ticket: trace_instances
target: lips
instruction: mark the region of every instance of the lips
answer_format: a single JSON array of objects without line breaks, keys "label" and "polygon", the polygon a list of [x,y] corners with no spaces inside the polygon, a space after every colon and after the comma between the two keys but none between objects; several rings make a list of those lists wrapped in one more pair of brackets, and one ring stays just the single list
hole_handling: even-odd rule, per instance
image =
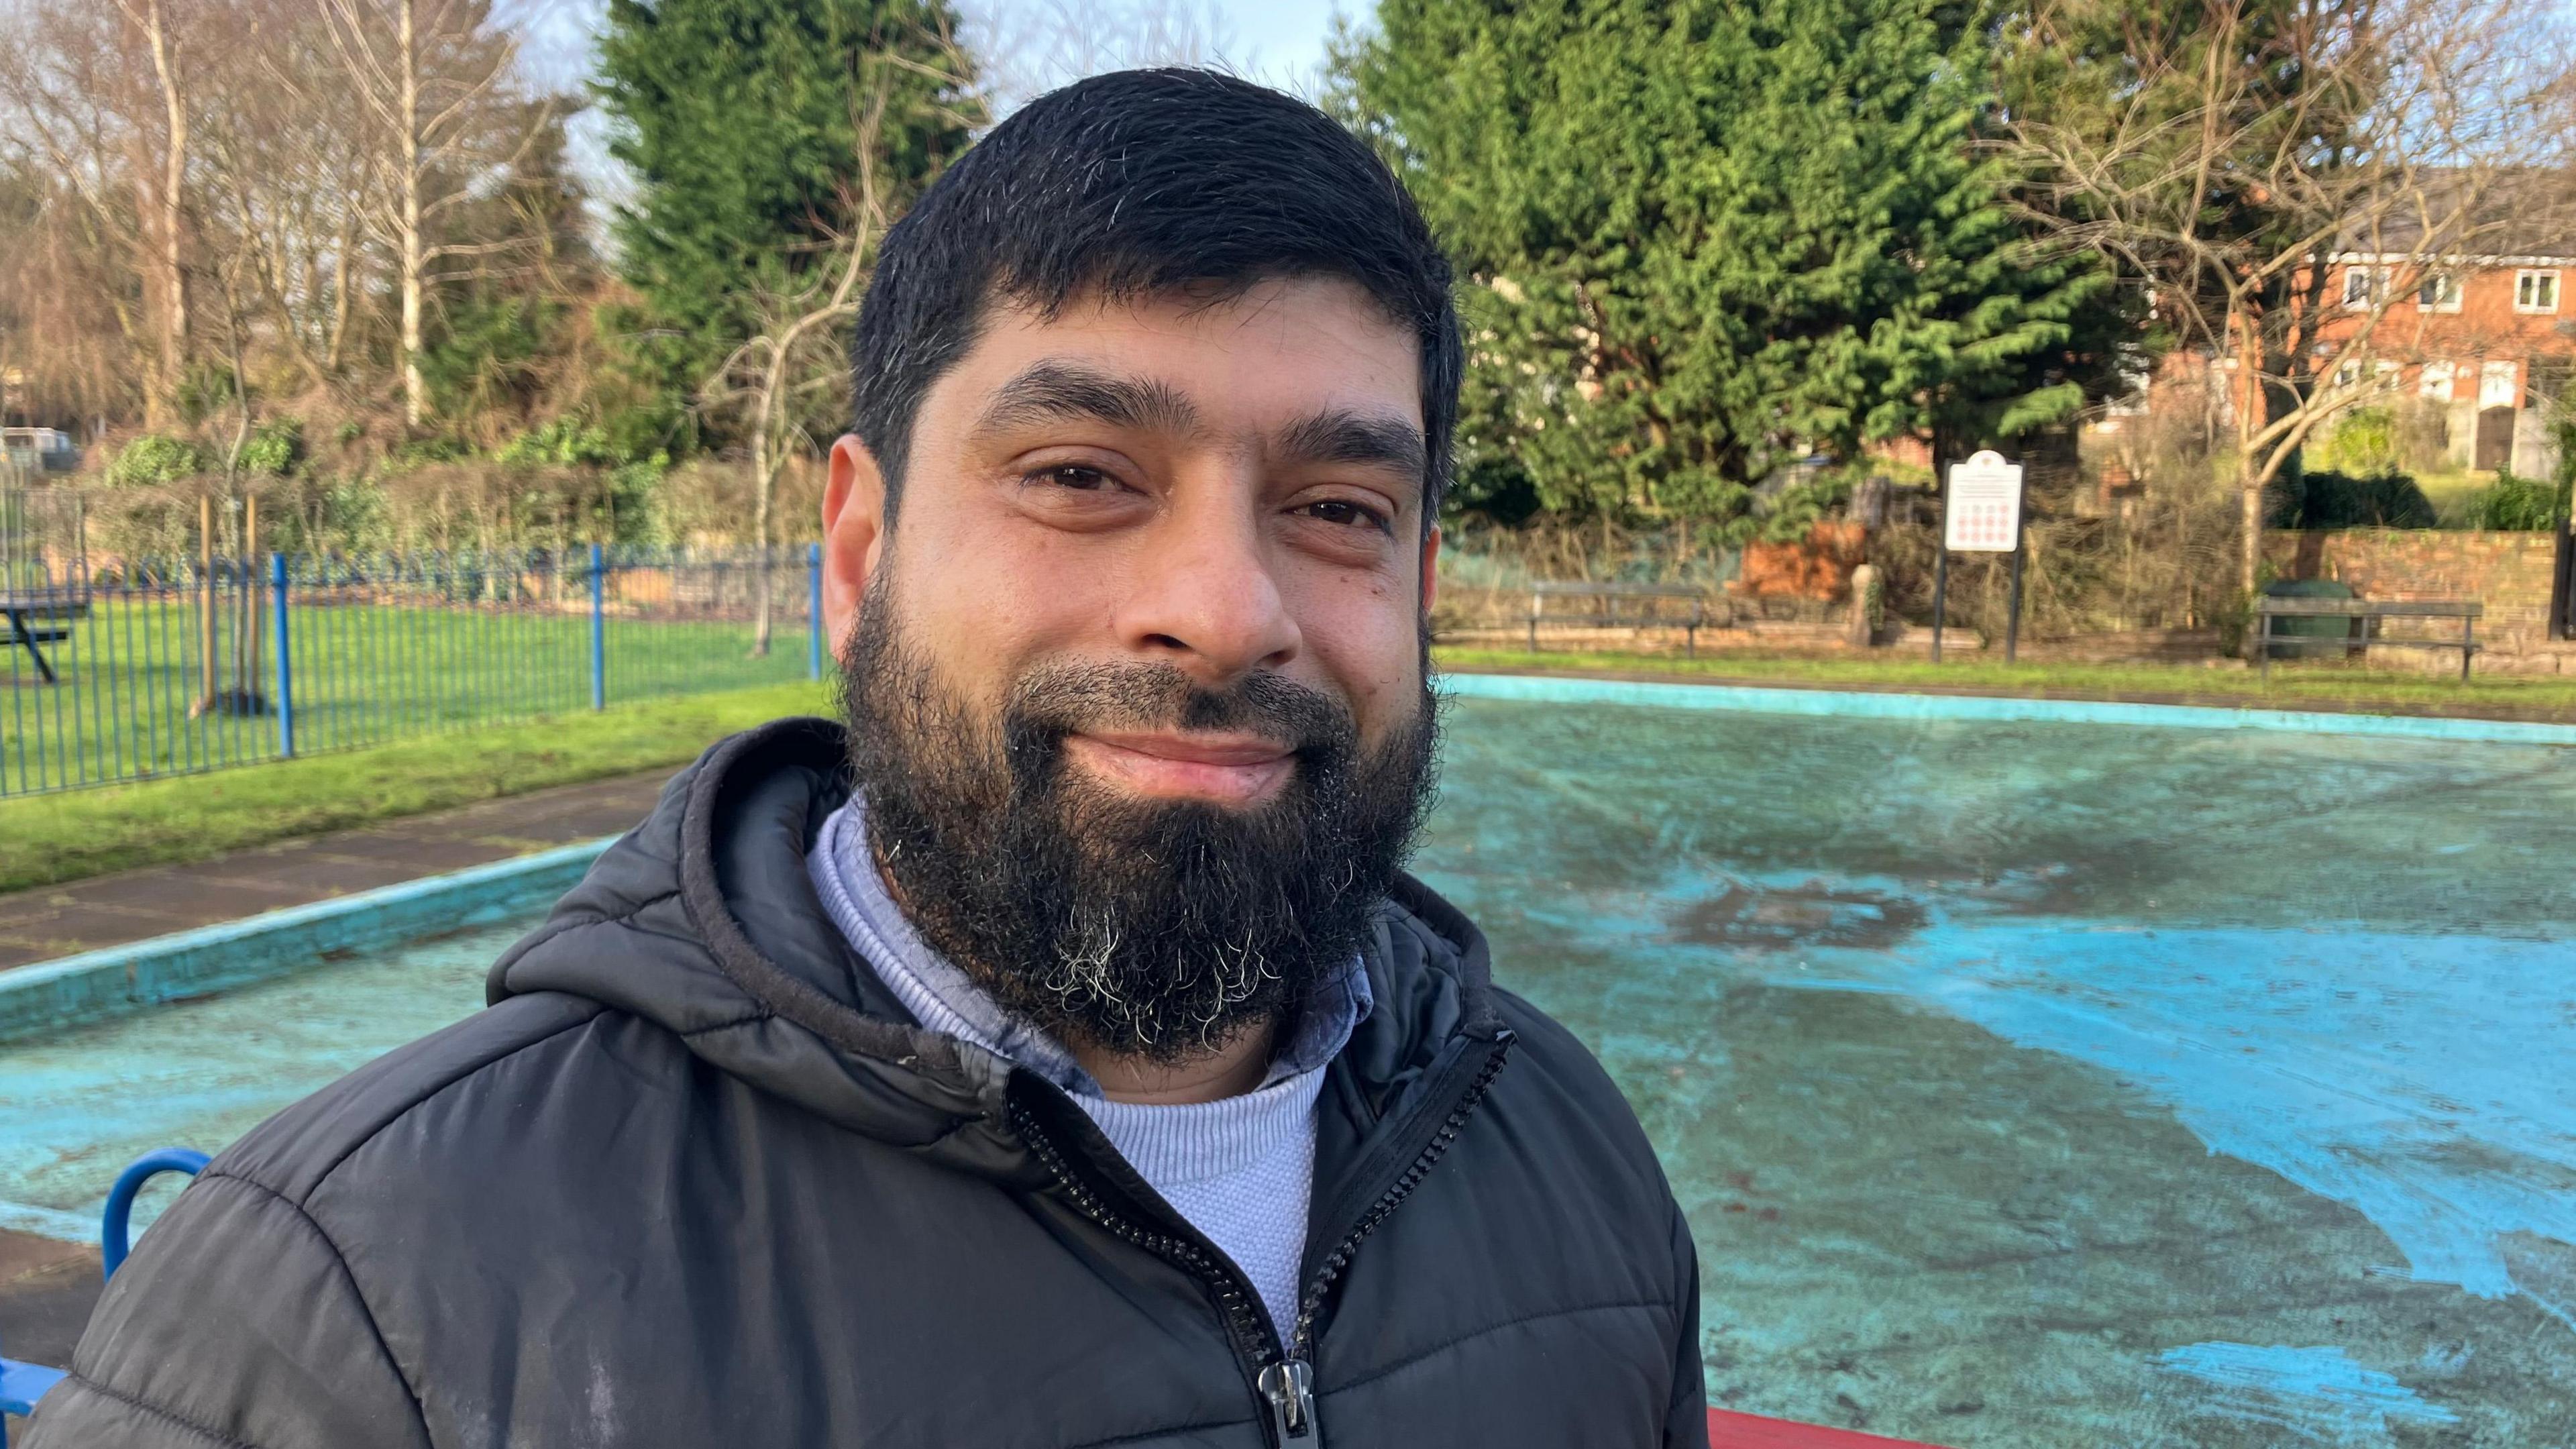
[{"label": "lips", "polygon": [[1272,794],[1294,769],[1294,751],[1276,741],[1249,734],[1227,733],[1100,732],[1071,734],[1064,743],[1069,756],[1085,768],[1119,786],[1141,794],[1233,804],[1251,803]]}]

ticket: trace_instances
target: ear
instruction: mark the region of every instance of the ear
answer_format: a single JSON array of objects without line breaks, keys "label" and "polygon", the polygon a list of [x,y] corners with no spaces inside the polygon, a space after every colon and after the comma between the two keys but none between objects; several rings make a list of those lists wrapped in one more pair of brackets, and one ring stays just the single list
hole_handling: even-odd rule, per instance
[{"label": "ear", "polygon": [[836,661],[865,594],[867,583],[877,567],[885,541],[884,512],[886,499],[883,476],[871,452],[855,434],[844,434],[832,446],[822,507],[824,616],[827,635]]},{"label": "ear", "polygon": [[1421,605],[1423,615],[1427,620],[1433,609],[1437,584],[1437,561],[1441,539],[1440,528],[1435,524],[1426,530],[1420,559]]}]

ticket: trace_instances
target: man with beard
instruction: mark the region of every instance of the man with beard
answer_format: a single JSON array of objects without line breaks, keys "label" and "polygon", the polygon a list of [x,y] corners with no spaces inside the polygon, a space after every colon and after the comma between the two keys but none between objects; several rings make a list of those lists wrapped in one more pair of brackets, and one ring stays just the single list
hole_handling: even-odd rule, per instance
[{"label": "man with beard", "polygon": [[1399,868],[1428,797],[1435,720],[1425,638],[1461,352],[1447,269],[1408,197],[1369,150],[1308,105],[1217,75],[1166,70],[1099,77],[1033,102],[964,156],[887,236],[854,341],[855,429],[835,446],[825,511],[827,613],[844,662],[847,727],[789,720],[718,744],[492,974],[490,1010],[373,1064],[249,1134],[200,1176],[122,1270],[33,1434],[36,1446],[463,1446],[1674,1446],[1706,1442],[1692,1244],[1646,1140],[1604,1073],[1563,1030],[1495,985],[1476,929]]}]

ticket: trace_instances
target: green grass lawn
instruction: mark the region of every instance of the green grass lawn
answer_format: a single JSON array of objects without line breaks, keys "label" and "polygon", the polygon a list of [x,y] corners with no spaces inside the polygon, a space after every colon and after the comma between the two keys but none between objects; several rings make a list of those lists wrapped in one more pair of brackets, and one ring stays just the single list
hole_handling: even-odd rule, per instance
[{"label": "green grass lawn", "polygon": [[685,763],[724,734],[787,715],[831,712],[824,687],[804,681],[567,712],[420,736],[384,745],[212,774],[0,800],[0,892],[153,864],[183,863],[285,838],[343,828],[544,788]]},{"label": "green grass lawn", "polygon": [[2458,526],[2462,516],[2476,496],[2495,483],[2496,475],[2491,471],[2462,470],[2416,473],[2416,482],[2441,519],[2451,526]]},{"label": "green grass lawn", "polygon": [[[198,771],[274,758],[279,751],[273,626],[261,613],[259,666],[250,676],[264,712],[189,714],[200,689],[200,614],[194,593],[101,600],[66,640],[48,647],[61,680],[45,684],[22,649],[0,661],[0,796]],[[576,607],[441,607],[412,604],[298,604],[288,625],[297,754],[356,748],[450,728],[587,708],[591,704],[591,619]],[[808,646],[802,618],[782,618],[769,655],[754,659],[748,623],[610,616],[604,620],[607,699],[612,703],[694,692],[793,682],[807,676]],[[218,607],[218,687],[230,687],[239,650],[230,608]]]},{"label": "green grass lawn", "polygon": [[2009,664],[1983,660],[1948,662],[1851,656],[1786,657],[1766,654],[1709,652],[1694,660],[1674,656],[1591,652],[1539,652],[1438,648],[1434,659],[1443,669],[1648,674],[1721,682],[1828,688],[1947,690],[2038,697],[2172,701],[2264,708],[2442,714],[2576,722],[2576,678],[2491,676],[2463,685],[2454,676],[2375,671],[2325,664],[2273,664],[2268,685],[2254,670],[2190,665],[2049,663]]}]

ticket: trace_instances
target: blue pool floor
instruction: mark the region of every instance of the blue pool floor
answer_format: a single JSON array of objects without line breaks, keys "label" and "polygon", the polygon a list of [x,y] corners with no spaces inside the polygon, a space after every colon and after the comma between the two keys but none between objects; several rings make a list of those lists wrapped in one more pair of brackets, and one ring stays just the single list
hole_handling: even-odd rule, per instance
[{"label": "blue pool floor", "polygon": [[[1500,980],[1555,1013],[1596,1047],[1657,1140],[1702,1250],[1706,1377],[1717,1404],[1951,1445],[2269,1449],[2273,1446],[2576,1445],[2576,1076],[2576,990],[2564,880],[2576,853],[2576,755],[2561,747],[2027,722],[1847,719],[1462,699],[1451,710],[1442,799],[1418,868],[1490,932]],[[284,1101],[479,1004],[481,972],[514,930],[461,936],[0,1053],[0,1201],[82,1213],[123,1158],[166,1142],[216,1147]]]},{"label": "blue pool floor", "polygon": [[1659,1142],[1702,1249],[1708,1384],[1724,1406],[1960,1446],[2576,1445],[2576,1013],[2566,880],[2576,853],[2576,755],[2565,748],[2041,723],[1913,722],[1467,702],[1457,705],[1423,873],[1490,932],[1502,976],[1594,1042]]},{"label": "blue pool floor", "polygon": [[[220,1147],[284,1106],[388,1050],[449,1024],[483,1005],[483,975],[495,957],[526,928],[524,923],[421,942],[364,962],[342,964],[65,1033],[55,1039],[0,1046],[0,1228],[66,1229],[85,1239],[96,1235],[96,1213],[118,1169],[138,1155],[160,1146]],[[147,1223],[178,1180],[164,1177],[148,1188],[137,1218]]]}]

